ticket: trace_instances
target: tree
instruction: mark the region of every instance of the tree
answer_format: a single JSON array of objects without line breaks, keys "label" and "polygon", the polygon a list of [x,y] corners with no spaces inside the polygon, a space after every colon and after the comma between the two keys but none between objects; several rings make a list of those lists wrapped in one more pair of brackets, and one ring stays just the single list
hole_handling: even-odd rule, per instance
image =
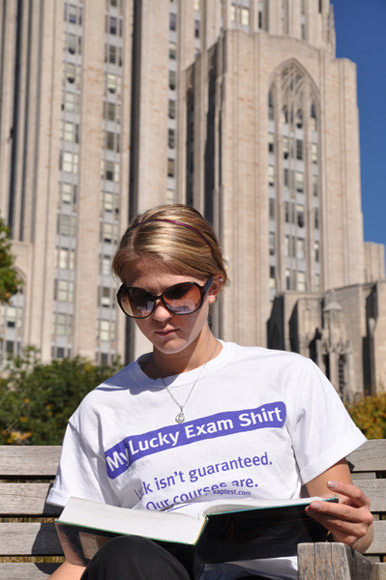
[{"label": "tree", "polygon": [[386,437],[386,391],[383,391],[378,394],[371,396],[367,396],[352,405],[347,407],[348,412],[355,423],[368,439],[377,439]]},{"label": "tree", "polygon": [[0,380],[0,444],[60,444],[69,418],[86,394],[118,370],[120,366],[118,360],[112,365],[96,365],[81,357],[67,358],[44,364],[39,359],[37,350],[33,347],[28,347],[18,356],[11,359],[4,375]]},{"label": "tree", "polygon": [[0,303],[8,303],[10,299],[18,290],[21,285],[22,281],[19,277],[14,266],[14,258],[11,252],[11,242],[9,236],[9,230],[2,218],[0,218]]}]

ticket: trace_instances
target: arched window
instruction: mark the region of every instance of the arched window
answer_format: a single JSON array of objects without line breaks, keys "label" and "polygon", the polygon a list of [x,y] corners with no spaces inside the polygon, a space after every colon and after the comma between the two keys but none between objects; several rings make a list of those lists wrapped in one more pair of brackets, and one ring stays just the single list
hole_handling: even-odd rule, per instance
[{"label": "arched window", "polygon": [[288,124],[289,120],[288,111],[288,109],[286,105],[284,105],[282,109],[282,123],[284,124]]},{"label": "arched window", "polygon": [[271,91],[269,91],[268,102],[269,116],[269,120],[274,120],[274,107],[273,96]]},{"label": "arched window", "polygon": [[317,114],[316,107],[314,102],[312,102],[310,111],[311,129],[313,131],[317,131]]},{"label": "arched window", "polygon": [[296,113],[296,127],[299,129],[303,128],[303,113],[301,109],[298,109]]},{"label": "arched window", "polygon": [[[311,78],[302,67],[293,60],[281,66],[273,75],[273,80],[268,93],[268,120],[277,122],[269,123],[268,148],[273,141],[282,154],[269,156],[268,175],[268,186],[269,208],[278,208],[268,216],[270,240],[275,232],[283,232],[286,244],[278,243],[275,247],[275,252],[270,251],[269,259],[270,273],[275,272],[276,280],[275,288],[271,284],[271,298],[276,291],[289,290],[307,291],[320,289],[321,255],[319,241],[319,204],[321,183],[319,178],[320,156],[321,150],[317,114],[319,103],[317,92]],[[278,105],[279,118],[275,120],[273,113]],[[275,223],[284,218],[284,224]],[[285,214],[278,210],[285,207]],[[314,251],[317,243],[318,251]],[[284,268],[279,264],[285,264]]]}]

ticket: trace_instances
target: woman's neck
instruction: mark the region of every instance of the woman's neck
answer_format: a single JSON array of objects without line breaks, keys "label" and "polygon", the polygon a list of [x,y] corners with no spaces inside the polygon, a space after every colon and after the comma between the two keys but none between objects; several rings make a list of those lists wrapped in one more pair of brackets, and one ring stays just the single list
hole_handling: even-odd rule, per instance
[{"label": "woman's neck", "polygon": [[208,336],[203,340],[198,341],[195,345],[191,345],[181,352],[170,354],[165,354],[155,349],[152,354],[144,362],[141,369],[151,378],[156,379],[179,374],[190,371],[205,364],[218,355],[222,348],[221,344],[214,336],[208,327]]}]

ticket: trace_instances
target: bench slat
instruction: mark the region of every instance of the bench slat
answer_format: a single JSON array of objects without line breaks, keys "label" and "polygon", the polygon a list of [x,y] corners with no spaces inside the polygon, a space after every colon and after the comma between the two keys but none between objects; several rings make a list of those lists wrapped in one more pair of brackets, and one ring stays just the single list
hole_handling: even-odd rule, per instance
[{"label": "bench slat", "polygon": [[[45,505],[45,501],[50,485],[49,483],[0,483],[0,514],[5,515],[57,515],[61,512],[61,508]],[[358,484],[369,497],[371,501],[371,508],[373,512],[386,512],[386,479],[362,479],[357,481],[354,477],[354,484],[356,480]]]},{"label": "bench slat", "polygon": [[9,516],[52,515],[57,515],[61,512],[61,508],[55,507],[44,503],[51,483],[36,483],[30,482],[28,483],[0,483],[0,513],[5,516]]},{"label": "bench slat", "polygon": [[56,569],[61,564],[49,563],[41,563],[37,564],[31,563],[0,563],[0,580],[46,580]]},{"label": "bench slat", "polygon": [[385,554],[386,540],[386,520],[381,520],[379,521],[374,521],[374,538],[372,544],[366,552],[366,554]]},{"label": "bench slat", "polygon": [[[0,476],[21,476],[25,475],[38,476],[55,476],[57,465],[60,454],[60,446],[43,446],[0,446]],[[348,460],[354,465],[355,471],[386,471],[386,440],[370,440],[358,449],[348,456]]]},{"label": "bench slat", "polygon": [[376,576],[377,580],[386,580],[386,563],[377,563],[376,562],[375,567],[377,571],[377,575]]},{"label": "bench slat", "polygon": [[371,512],[386,512],[386,479],[356,479],[354,474],[353,478],[353,482],[357,484],[366,494],[370,498],[371,502]]},{"label": "bench slat", "polygon": [[[0,546],[0,556],[37,555],[55,555],[62,554],[60,543],[53,523],[14,523],[0,523],[0,536],[2,539]],[[386,538],[386,520],[374,521],[374,539],[372,544],[365,554],[377,554],[385,552]]]},{"label": "bench slat", "polygon": [[352,453],[347,457],[348,461],[354,465],[354,471],[362,472],[365,471],[386,471],[386,439],[379,439],[377,440],[370,440]]},{"label": "bench slat", "polygon": [[0,535],[1,539],[0,546],[0,556],[28,556],[61,555],[63,554],[60,542],[56,532],[54,523],[31,523],[0,523]]},{"label": "bench slat", "polygon": [[27,476],[36,477],[40,476],[49,477],[55,476],[60,455],[61,450],[61,446],[11,446],[0,446],[0,478],[6,476],[22,477]]}]

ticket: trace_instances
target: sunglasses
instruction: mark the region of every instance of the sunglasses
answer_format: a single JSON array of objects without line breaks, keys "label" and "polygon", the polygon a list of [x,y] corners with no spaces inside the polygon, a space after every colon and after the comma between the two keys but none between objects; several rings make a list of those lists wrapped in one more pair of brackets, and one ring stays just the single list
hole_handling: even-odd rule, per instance
[{"label": "sunglasses", "polygon": [[141,319],[149,317],[155,309],[157,300],[160,300],[165,308],[170,312],[177,315],[188,315],[200,309],[203,303],[205,296],[209,289],[213,280],[212,275],[205,284],[201,286],[195,282],[182,282],[166,288],[158,297],[144,289],[135,287],[128,287],[122,284],[117,294],[117,300],[123,312],[128,316],[134,318]]}]

